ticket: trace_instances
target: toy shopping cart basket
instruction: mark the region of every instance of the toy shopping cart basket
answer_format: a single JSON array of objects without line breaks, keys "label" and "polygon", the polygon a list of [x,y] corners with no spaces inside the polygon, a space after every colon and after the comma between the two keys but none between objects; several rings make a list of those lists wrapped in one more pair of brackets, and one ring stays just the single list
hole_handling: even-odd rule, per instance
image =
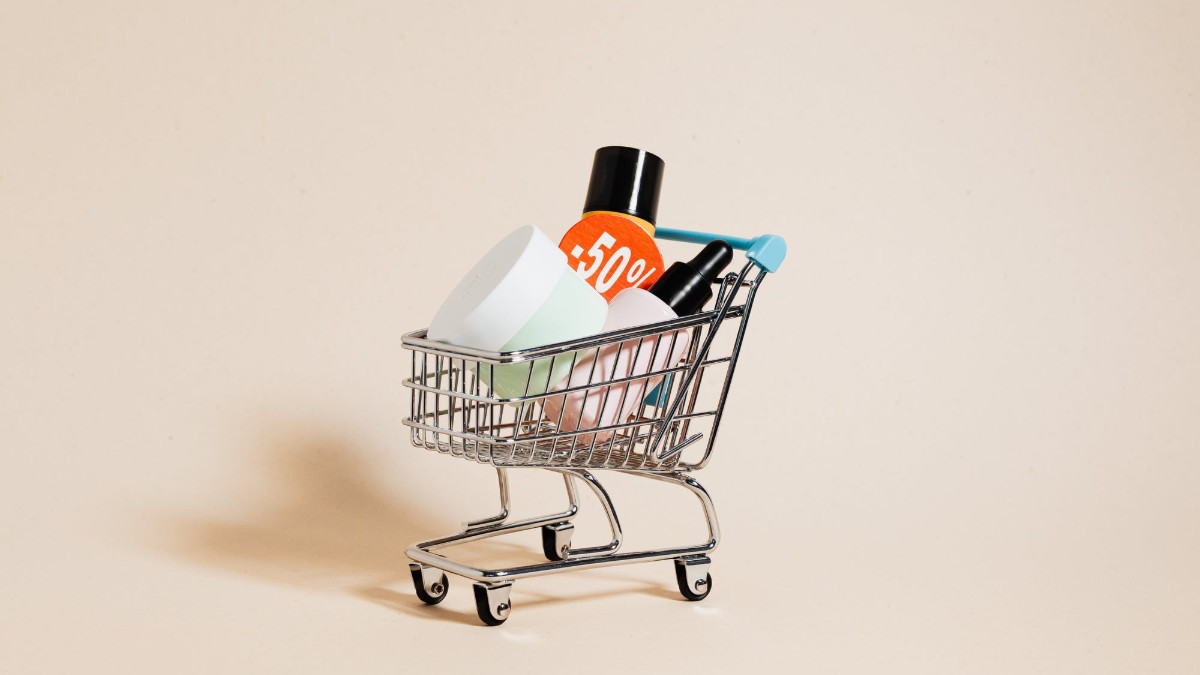
[{"label": "toy shopping cart basket", "polygon": [[[783,239],[773,235],[746,238],[658,228],[655,238],[703,244],[719,238],[746,252],[745,267],[714,282],[719,288],[712,308],[697,314],[542,347],[502,353],[482,351],[428,340],[424,329],[404,335],[403,344],[412,353],[411,408],[405,423],[415,446],[495,467],[499,481],[500,513],[466,523],[458,534],[413,545],[406,550],[417,596],[426,604],[438,604],[449,592],[446,571],[473,580],[477,613],[486,625],[503,624],[511,611],[510,592],[514,580],[584,568],[674,559],[678,589],[688,600],[701,600],[711,591],[710,557],[720,538],[714,507],[707,491],[687,473],[703,468],[710,459],[756,292],[769,272],[777,271],[787,250]],[[707,522],[708,539],[696,545],[629,552],[621,550],[623,534],[613,502],[592,471],[612,470],[674,484],[698,498]],[[438,549],[540,527],[546,562],[502,569],[481,569],[443,556]],[[565,511],[509,522],[508,469],[538,468],[562,474],[569,502]],[[603,507],[613,536],[606,545],[582,548],[571,547],[572,521],[578,512],[577,480],[591,490]],[[590,399],[593,410],[633,410],[626,418],[587,424],[582,413]],[[525,381],[520,396],[500,397],[491,386],[500,371],[507,382]],[[572,375],[565,386],[548,392],[555,374],[588,372],[584,380]],[[582,406],[565,404],[568,398]]]}]

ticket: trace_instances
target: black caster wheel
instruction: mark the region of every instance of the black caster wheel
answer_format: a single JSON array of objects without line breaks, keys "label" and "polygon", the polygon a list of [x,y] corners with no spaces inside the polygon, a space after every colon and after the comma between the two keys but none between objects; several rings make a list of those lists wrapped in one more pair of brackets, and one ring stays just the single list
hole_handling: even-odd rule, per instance
[{"label": "black caster wheel", "polygon": [[680,561],[676,561],[675,569],[678,588],[682,596],[688,601],[700,601],[708,596],[712,588],[712,581],[711,576],[707,571],[708,564],[690,566]]},{"label": "black caster wheel", "polygon": [[574,526],[570,522],[542,526],[541,530],[543,554],[549,561],[562,561],[566,559],[566,553],[569,549]]},{"label": "black caster wheel", "polygon": [[489,626],[499,626],[507,620],[511,610],[509,595],[511,584],[497,587],[488,587],[481,584],[474,584],[474,594],[477,613],[482,622]]},{"label": "black caster wheel", "polygon": [[443,601],[448,593],[448,579],[444,572],[439,577],[427,586],[424,580],[424,574],[418,566],[410,568],[416,594],[421,601],[429,605],[435,605]]}]

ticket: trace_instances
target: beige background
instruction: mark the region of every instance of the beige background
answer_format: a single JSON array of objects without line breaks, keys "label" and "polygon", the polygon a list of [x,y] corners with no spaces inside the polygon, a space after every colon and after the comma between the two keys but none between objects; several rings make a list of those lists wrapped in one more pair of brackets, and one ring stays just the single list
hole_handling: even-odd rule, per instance
[{"label": "beige background", "polygon": [[[1196,673],[1200,668],[1200,22],[1195,2],[641,4],[637,3],[4,3],[0,8],[0,500],[0,672],[601,672],[1026,673]],[[406,405],[399,335],[426,322],[449,284],[497,237],[526,222],[558,234],[577,219],[593,148],[615,143],[647,147],[667,159],[662,223],[789,237],[792,257],[762,293],[715,462],[699,475],[715,496],[727,538],[715,556],[713,596],[699,605],[677,601],[669,563],[518,583],[513,617],[500,630],[479,627],[464,579],[438,609],[420,608],[407,581],[403,547],[493,508],[488,470],[411,449],[399,420]],[[617,480],[612,487],[635,542],[655,543],[693,531],[675,497]],[[555,478],[518,476],[518,510],[556,504]],[[478,559],[522,559],[521,547],[480,547]]]}]

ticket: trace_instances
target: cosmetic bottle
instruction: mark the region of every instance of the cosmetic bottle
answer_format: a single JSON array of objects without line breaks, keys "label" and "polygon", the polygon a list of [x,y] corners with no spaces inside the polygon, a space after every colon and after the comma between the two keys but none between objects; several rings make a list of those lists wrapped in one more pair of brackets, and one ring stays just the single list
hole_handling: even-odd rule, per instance
[{"label": "cosmetic bottle", "polygon": [[[566,394],[547,398],[544,408],[545,419],[555,424],[560,432],[595,429],[625,422],[641,404],[646,391],[662,380],[661,374],[610,384],[605,383],[663,370],[679,363],[686,355],[690,339],[690,331],[682,329],[671,333],[626,341],[586,353],[576,364],[567,380],[555,389],[563,389],[596,385]],[[603,332],[664,321],[698,312],[712,296],[712,285],[732,259],[732,249],[728,243],[719,240],[708,243],[692,261],[675,263],[649,289],[631,288],[621,291],[610,304]],[[577,447],[608,441],[613,435],[614,429],[577,435]]]},{"label": "cosmetic bottle", "polygon": [[[431,322],[427,335],[429,339],[490,351],[508,352],[584,337],[600,329],[607,314],[607,303],[593,288],[567,266],[565,256],[541,230],[532,225],[514,231],[499,242],[470,270],[450,293]],[[490,387],[494,395],[505,399],[544,393],[548,386],[567,377],[572,359],[561,356],[555,359],[539,359],[490,367],[481,363],[476,374],[482,384]]]},{"label": "cosmetic bottle", "polygon": [[622,216],[631,220],[644,229],[649,236],[653,237],[665,163],[660,157],[647,151],[623,146],[606,146],[598,149],[595,154],[582,216],[605,213]]},{"label": "cosmetic bottle", "polygon": [[632,287],[647,288],[660,277],[664,268],[662,257],[653,238],[664,165],[659,157],[643,150],[618,146],[599,148],[595,154],[584,209],[583,219],[570,228],[558,245],[567,256],[568,264],[609,302],[622,290]]}]

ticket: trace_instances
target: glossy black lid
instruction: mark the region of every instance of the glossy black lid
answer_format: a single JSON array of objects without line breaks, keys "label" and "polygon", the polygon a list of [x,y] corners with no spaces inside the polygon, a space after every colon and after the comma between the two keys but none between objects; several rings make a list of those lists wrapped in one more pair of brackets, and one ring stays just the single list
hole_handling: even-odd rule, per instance
[{"label": "glossy black lid", "polygon": [[632,215],[654,224],[656,220],[659,197],[665,164],[661,158],[647,151],[621,146],[607,146],[596,150],[583,212],[608,211]]}]

